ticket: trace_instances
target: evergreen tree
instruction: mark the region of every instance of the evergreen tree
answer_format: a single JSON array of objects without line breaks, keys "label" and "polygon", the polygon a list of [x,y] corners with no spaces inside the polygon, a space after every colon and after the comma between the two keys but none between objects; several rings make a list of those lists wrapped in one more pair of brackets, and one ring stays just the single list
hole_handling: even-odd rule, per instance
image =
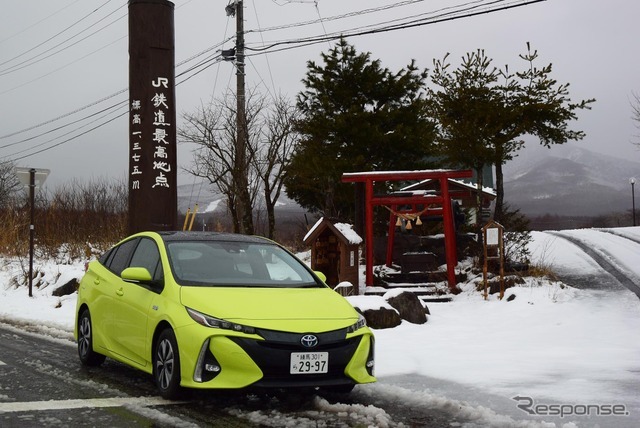
[{"label": "evergreen tree", "polygon": [[[430,113],[438,123],[438,135],[436,142],[438,152],[450,168],[471,168],[476,172],[478,190],[477,195],[476,212],[480,215],[482,208],[483,167],[492,164],[494,156],[491,139],[496,132],[496,121],[494,117],[499,113],[494,109],[501,104],[496,100],[496,94],[493,88],[498,79],[498,72],[490,67],[491,61],[484,55],[484,51],[478,50],[463,57],[461,66],[451,73],[447,55],[441,60],[434,60],[434,69],[431,80],[442,89],[439,91],[432,90],[430,94]],[[476,224],[479,233],[480,222],[478,217]]]},{"label": "evergreen tree", "polygon": [[320,212],[327,217],[349,216],[353,209],[353,185],[341,183],[341,175],[346,172],[416,169],[425,167],[425,159],[430,153],[434,127],[426,118],[426,108],[424,83],[427,76],[426,71],[419,71],[413,62],[396,73],[382,67],[379,60],[372,60],[369,53],[359,53],[343,39],[327,52],[322,54],[323,64],[307,63],[308,70],[303,81],[305,88],[296,98],[301,117],[296,126],[302,137],[287,169],[286,189],[289,196],[307,209]]},{"label": "evergreen tree", "polygon": [[432,117],[439,123],[438,147],[445,158],[454,166],[478,169],[485,165],[494,165],[496,170],[496,203],[494,219],[500,223],[504,212],[504,194],[502,166],[515,156],[524,143],[524,135],[536,136],[545,147],[584,138],[584,132],[569,129],[569,123],[577,118],[576,110],[589,109],[593,99],[572,102],[569,96],[569,84],[560,84],[551,77],[552,64],[539,69],[533,65],[539,54],[527,45],[527,53],[519,56],[526,61],[528,67],[523,71],[510,74],[507,67],[503,70],[496,69],[482,50],[467,54],[458,69],[451,71],[446,55],[442,61],[434,61],[433,83],[441,88],[430,91]]}]

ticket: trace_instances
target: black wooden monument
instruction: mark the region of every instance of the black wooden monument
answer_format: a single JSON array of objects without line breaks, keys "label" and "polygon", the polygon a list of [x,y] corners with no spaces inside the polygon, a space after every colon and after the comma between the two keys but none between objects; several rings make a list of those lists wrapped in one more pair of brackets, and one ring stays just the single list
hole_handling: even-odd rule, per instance
[{"label": "black wooden monument", "polygon": [[130,96],[129,135],[129,232],[134,233],[146,230],[177,230],[177,179],[176,138],[175,76],[174,19],[174,3],[164,0],[129,0],[129,92]]}]

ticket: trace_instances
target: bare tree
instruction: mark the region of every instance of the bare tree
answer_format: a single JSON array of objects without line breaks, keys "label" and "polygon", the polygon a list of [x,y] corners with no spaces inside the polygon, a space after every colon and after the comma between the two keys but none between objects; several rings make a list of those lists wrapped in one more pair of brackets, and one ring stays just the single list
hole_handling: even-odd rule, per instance
[{"label": "bare tree", "polygon": [[268,229],[267,236],[272,240],[275,236],[275,205],[281,194],[288,165],[297,141],[297,134],[294,130],[295,122],[298,117],[298,111],[292,103],[282,96],[277,96],[271,108],[266,115],[266,120],[262,132],[262,138],[253,157],[254,161],[254,166],[261,183],[268,220]]},{"label": "bare tree", "polygon": [[11,161],[0,162],[0,208],[5,208],[10,204],[12,200],[21,189],[22,187],[15,172],[15,164]]},{"label": "bare tree", "polygon": [[[632,92],[633,100],[631,104],[632,108],[632,119],[635,123],[636,128],[640,129],[640,96],[638,93]],[[640,146],[640,141],[634,143],[635,145]],[[638,135],[637,138],[640,138],[640,135]]]},{"label": "bare tree", "polygon": [[[203,106],[194,113],[183,115],[187,125],[178,129],[178,136],[181,141],[195,144],[193,167],[188,172],[198,177],[206,178],[227,200],[227,204],[232,220],[234,232],[243,231],[241,214],[238,209],[239,183],[248,181],[255,189],[255,180],[248,179],[248,171],[240,171],[236,163],[236,106],[235,95],[229,91],[223,98],[215,100],[207,106]],[[254,100],[254,96],[250,94],[247,98],[246,121],[249,131],[253,128],[254,119],[261,108]],[[243,180],[239,179],[239,174],[246,174],[247,178]],[[256,190],[249,190],[249,194],[255,194]],[[245,233],[254,233],[251,229]],[[252,145],[250,137],[248,146]]]},{"label": "bare tree", "polygon": [[253,91],[247,95],[246,112],[247,133],[248,139],[246,149],[247,169],[240,171],[236,162],[235,142],[237,125],[235,95],[228,93],[225,97],[200,108],[196,113],[183,115],[187,124],[178,130],[180,141],[196,144],[193,165],[189,170],[190,174],[207,179],[221,193],[225,196],[235,232],[253,233],[253,222],[250,231],[243,227],[243,219],[238,209],[238,198],[240,194],[238,183],[249,182],[245,190],[250,202],[249,208],[253,216],[256,211],[257,199],[261,190],[264,196],[269,225],[268,237],[273,237],[275,226],[274,206],[281,193],[284,170],[283,166],[288,160],[293,146],[291,121],[295,116],[295,109],[281,96],[270,107],[266,98]]}]

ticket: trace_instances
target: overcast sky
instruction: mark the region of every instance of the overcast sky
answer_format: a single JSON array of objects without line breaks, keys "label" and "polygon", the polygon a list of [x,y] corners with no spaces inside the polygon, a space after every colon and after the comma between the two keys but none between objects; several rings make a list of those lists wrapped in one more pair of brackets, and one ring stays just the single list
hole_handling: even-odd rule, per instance
[{"label": "overcast sky", "polygon": [[[13,160],[20,166],[51,169],[48,186],[64,183],[73,179],[126,178],[128,167],[128,115],[120,116],[126,107],[128,78],[127,0],[23,0],[4,3],[0,19],[0,159]],[[462,54],[482,48],[499,68],[508,63],[512,71],[525,65],[517,56],[525,51],[527,41],[540,53],[539,66],[553,63],[553,76],[561,83],[569,82],[572,99],[597,98],[592,110],[580,112],[574,128],[584,130],[588,137],[575,145],[622,158],[640,160],[638,148],[632,144],[639,132],[631,119],[632,93],[640,93],[640,53],[636,43],[640,38],[640,2],[629,0],[548,0],[516,8],[389,32],[348,38],[358,51],[369,52],[394,72],[415,59],[419,67],[432,69],[432,61],[449,53],[456,67]],[[475,11],[523,3],[519,0],[427,0],[423,1],[377,0],[245,0],[246,45],[257,48],[279,41],[350,31],[368,25],[375,29],[394,19],[430,18],[470,8]],[[235,71],[229,62],[210,63],[198,75],[187,69],[233,45],[235,18],[225,16],[226,0],[176,0],[175,7],[176,64],[179,84],[176,89],[178,116],[195,108],[235,86]],[[320,52],[330,49],[330,41],[301,47],[297,43],[284,50],[272,49],[249,57],[246,70],[248,87],[257,87],[263,94],[283,93],[293,99],[302,86],[307,60],[318,60]],[[185,168],[193,161],[189,147],[179,149],[178,165]],[[193,179],[181,174],[179,180],[182,184]],[[399,6],[363,13],[387,5]]]}]

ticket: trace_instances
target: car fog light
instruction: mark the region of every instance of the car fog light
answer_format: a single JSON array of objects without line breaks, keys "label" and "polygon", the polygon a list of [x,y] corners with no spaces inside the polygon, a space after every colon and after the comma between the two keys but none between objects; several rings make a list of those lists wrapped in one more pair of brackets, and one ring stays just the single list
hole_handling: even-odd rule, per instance
[{"label": "car fog light", "polygon": [[374,366],[374,362],[375,361],[371,360],[367,362],[366,365],[367,368],[372,368]]},{"label": "car fog light", "polygon": [[205,370],[208,372],[213,372],[215,373],[220,371],[221,370],[220,366],[212,364],[205,364]]}]

